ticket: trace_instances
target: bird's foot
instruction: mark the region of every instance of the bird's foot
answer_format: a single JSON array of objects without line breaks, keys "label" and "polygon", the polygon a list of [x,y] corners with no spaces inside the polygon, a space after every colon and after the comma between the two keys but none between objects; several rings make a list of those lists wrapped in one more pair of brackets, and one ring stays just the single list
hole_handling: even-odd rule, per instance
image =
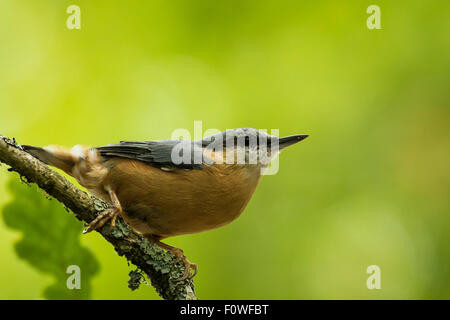
[{"label": "bird's foot", "polygon": [[109,232],[115,227],[116,219],[122,212],[122,208],[117,196],[113,189],[106,185],[105,190],[109,195],[110,199],[110,203],[111,207],[103,212],[87,225],[85,231],[84,229],[83,234],[88,233],[94,230],[101,228],[106,222],[111,221]]},{"label": "bird's foot", "polygon": [[106,222],[111,221],[110,228],[110,230],[115,227],[115,224],[117,216],[120,215],[121,211],[119,208],[114,207],[104,211],[103,213],[98,216],[91,222],[87,225],[83,232],[83,234],[85,234],[97,229],[101,228]]},{"label": "bird's foot", "polygon": [[[184,254],[183,250],[182,250],[178,248],[174,248],[172,249],[168,251],[170,251],[174,254],[178,261],[182,261],[185,267],[185,270],[183,275],[179,278],[175,279],[177,281],[182,281],[189,278],[191,279],[197,274],[198,270],[197,264],[193,263],[188,260]],[[191,273],[191,268],[193,271],[192,275]]]},{"label": "bird's foot", "polygon": [[[176,262],[181,261],[182,261],[185,267],[185,268],[183,275],[179,278],[173,280],[177,281],[182,281],[188,278],[192,279],[197,273],[198,269],[197,264],[193,263],[188,260],[184,254],[183,250],[164,243],[163,243],[158,239],[151,235],[148,235],[147,238],[148,239],[157,245],[161,248],[166,250],[170,252],[175,256],[177,260]],[[191,268],[193,271],[192,275],[191,273]]]}]

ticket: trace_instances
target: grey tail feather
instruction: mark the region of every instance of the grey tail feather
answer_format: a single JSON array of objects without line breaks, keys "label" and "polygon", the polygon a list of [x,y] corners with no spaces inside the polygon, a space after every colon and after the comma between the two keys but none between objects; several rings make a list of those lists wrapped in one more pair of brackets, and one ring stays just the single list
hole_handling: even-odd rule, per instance
[{"label": "grey tail feather", "polygon": [[36,150],[43,151],[43,148],[42,147],[38,147],[29,145],[21,145],[21,147],[22,147],[24,151],[28,152],[32,150]]},{"label": "grey tail feather", "polygon": [[48,153],[44,148],[40,147],[33,146],[29,145],[21,145],[24,151],[30,154],[34,157],[47,164],[51,164],[48,160]]},{"label": "grey tail feather", "polygon": [[70,152],[60,151],[62,152],[53,152],[41,147],[30,146],[28,145],[22,145],[23,150],[30,154],[44,163],[58,168],[64,171],[70,175],[73,169],[75,162]]}]

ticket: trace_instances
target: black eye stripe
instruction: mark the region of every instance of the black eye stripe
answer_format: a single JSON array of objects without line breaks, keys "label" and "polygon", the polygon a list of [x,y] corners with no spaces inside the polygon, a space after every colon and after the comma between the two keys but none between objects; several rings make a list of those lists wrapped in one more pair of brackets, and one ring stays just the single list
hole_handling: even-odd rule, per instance
[{"label": "black eye stripe", "polygon": [[[270,147],[271,145],[271,138],[269,137],[261,137],[258,135],[257,137],[256,135],[256,145],[259,146],[262,144]],[[252,144],[255,140],[255,139],[251,139],[249,136],[245,136],[245,146],[249,146],[250,145],[250,141],[252,141]],[[234,136],[233,139],[234,145],[237,145],[239,140],[240,139],[236,136]],[[226,141],[226,139],[225,138],[224,141],[224,145]]]},{"label": "black eye stripe", "polygon": [[[223,143],[223,147],[226,147],[231,141],[232,145],[233,145],[237,146],[239,142],[242,142],[241,138],[237,136],[228,137],[224,135],[220,137],[212,137],[212,138],[208,140],[204,140],[203,146],[213,145],[221,142]],[[264,136],[256,135],[256,137],[244,136],[244,142],[246,147],[250,146],[250,141],[253,145],[256,139],[256,146],[261,146],[261,145],[270,147],[271,145],[271,137],[269,136]]]}]

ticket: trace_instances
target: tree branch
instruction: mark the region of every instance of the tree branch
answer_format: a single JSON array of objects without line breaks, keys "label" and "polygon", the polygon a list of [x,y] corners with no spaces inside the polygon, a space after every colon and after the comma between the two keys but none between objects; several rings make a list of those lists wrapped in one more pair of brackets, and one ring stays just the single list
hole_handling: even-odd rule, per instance
[{"label": "tree branch", "polygon": [[[135,232],[119,217],[115,228],[109,231],[109,225],[105,226],[98,231],[106,240],[112,244],[119,256],[124,256],[150,278],[151,282],[161,297],[165,299],[188,300],[196,299],[192,280],[176,281],[184,272],[184,264],[176,261],[175,257],[170,253],[164,251]],[[72,184],[64,177],[24,151],[15,141],[0,135],[0,161],[10,166],[9,171],[15,171],[20,175],[21,179],[25,178],[29,182],[35,183],[51,196],[55,198],[74,213],[77,219],[89,223],[98,215],[108,208],[107,204],[101,200],[89,195]],[[132,284],[136,278],[136,274],[131,272],[130,287],[136,287],[136,283]]]}]

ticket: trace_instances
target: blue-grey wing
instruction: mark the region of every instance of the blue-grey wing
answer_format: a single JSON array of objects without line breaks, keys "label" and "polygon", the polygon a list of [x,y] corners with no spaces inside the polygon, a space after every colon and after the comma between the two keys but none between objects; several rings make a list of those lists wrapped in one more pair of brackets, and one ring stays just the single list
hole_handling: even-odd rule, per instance
[{"label": "blue-grey wing", "polygon": [[108,159],[116,157],[138,160],[159,168],[169,168],[200,169],[203,164],[203,156],[201,144],[192,141],[182,140],[163,140],[161,141],[122,141],[116,144],[111,144],[95,148],[103,158]]}]

